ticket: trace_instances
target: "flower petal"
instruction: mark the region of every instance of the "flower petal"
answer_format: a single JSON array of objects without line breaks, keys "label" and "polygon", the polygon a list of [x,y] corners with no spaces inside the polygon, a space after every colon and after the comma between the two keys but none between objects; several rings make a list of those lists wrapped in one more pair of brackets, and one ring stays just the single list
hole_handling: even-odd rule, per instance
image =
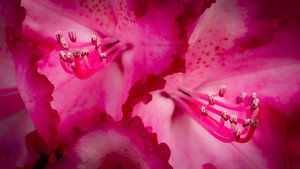
[{"label": "flower petal", "polygon": [[[78,112],[78,115],[74,116],[69,116],[69,121],[65,122],[62,134],[62,140],[64,147],[62,152],[63,156],[59,161],[53,162],[49,162],[49,168],[111,168],[119,167],[122,168],[173,168],[167,163],[170,156],[170,152],[168,147],[166,144],[157,142],[156,134],[149,132],[142,123],[140,118],[136,117],[128,120],[119,121],[115,121],[109,116],[103,113],[99,114],[98,110],[92,109],[84,112]],[[80,114],[84,118],[77,118]],[[90,117],[92,113],[94,117]],[[89,114],[88,111],[92,111]]]},{"label": "flower petal", "polygon": [[[223,2],[219,1],[204,13],[190,40],[190,46],[186,55],[187,65],[187,73],[174,75],[167,77],[166,89],[172,91],[181,87],[190,87],[206,93],[217,93],[220,86],[224,84],[228,87],[225,96],[233,100],[243,91],[248,93],[256,92],[261,101],[260,112],[262,116],[262,120],[256,131],[252,140],[246,144],[223,144],[209,134],[201,125],[185,115],[183,110],[178,111],[177,107],[171,101],[156,95],[153,96],[153,100],[147,105],[139,104],[134,114],[143,117],[144,124],[153,126],[153,130],[158,133],[159,140],[167,142],[171,149],[171,163],[175,166],[181,168],[205,168],[207,163],[216,168],[284,168],[289,167],[296,168],[300,165],[297,160],[299,152],[298,146],[299,135],[295,128],[299,128],[298,122],[299,116],[299,78],[295,78],[299,72],[299,25],[299,13],[295,9],[298,3],[274,1],[271,9],[269,2],[253,3],[246,3],[238,1]],[[160,112],[154,115],[147,112]],[[146,112],[142,114],[138,112]]]},{"label": "flower petal", "polygon": [[5,118],[13,114],[18,112],[23,109],[25,109],[25,106],[23,101],[19,93],[17,88],[9,88],[7,89],[1,89],[0,92],[0,110],[1,108],[0,120]]},{"label": "flower petal", "polygon": [[29,132],[33,130],[34,127],[29,116],[28,116],[27,112],[23,110],[16,113],[5,119],[1,119],[0,124],[1,129],[0,136],[1,143],[0,146],[0,167],[3,168],[13,168],[17,166],[21,166],[25,164],[26,163],[29,156],[27,152],[25,141],[25,137]]},{"label": "flower petal", "polygon": [[[270,10],[267,2],[259,4],[253,3],[244,3],[237,1],[230,1],[230,3],[216,3],[210,9],[206,11],[198,25],[198,29],[193,34],[190,40],[190,47],[186,55],[187,61],[187,70],[186,81],[194,80],[194,84],[200,84],[209,81],[227,77],[233,75],[264,69],[268,69],[277,66],[287,65],[295,63],[299,61],[299,55],[297,51],[299,47],[297,42],[300,35],[298,31],[300,25],[292,14],[281,12],[287,10],[289,5],[283,5],[279,2],[273,2],[276,8]],[[222,20],[223,16],[230,16],[230,20]]]},{"label": "flower petal", "polygon": [[[7,45],[12,54],[16,68],[16,72],[17,85],[21,96],[25,103],[27,109],[32,118],[34,124],[39,131],[47,142],[50,147],[47,148],[50,148],[53,143],[53,136],[56,132],[56,126],[58,121],[58,117],[56,116],[56,112],[50,107],[49,100],[51,100],[49,93],[51,93],[52,88],[45,77],[38,74],[35,68],[30,66],[34,64],[39,56],[38,52],[32,54],[32,52],[37,50],[32,43],[33,42],[28,43],[28,39],[25,39],[21,34],[21,23],[25,15],[24,9],[20,6],[19,2],[12,1],[5,3],[5,9],[7,9],[2,12],[6,22],[6,37]],[[33,93],[29,90],[37,90],[40,89],[39,92]]]}]

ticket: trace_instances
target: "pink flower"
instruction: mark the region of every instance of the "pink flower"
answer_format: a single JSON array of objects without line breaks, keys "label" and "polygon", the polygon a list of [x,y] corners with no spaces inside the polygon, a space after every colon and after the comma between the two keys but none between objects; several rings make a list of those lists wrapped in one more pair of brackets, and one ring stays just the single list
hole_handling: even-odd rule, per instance
[{"label": "pink flower", "polygon": [[[3,3],[3,15],[5,19],[6,40],[15,64],[17,84],[21,96],[38,132],[33,132],[27,136],[30,154],[28,167],[38,166],[47,157],[50,164],[55,163],[55,153],[67,134],[65,130],[72,127],[70,117],[79,116],[83,111],[88,118],[99,116],[101,111],[107,112],[115,119],[123,119],[120,123],[130,122],[132,108],[140,101],[147,102],[151,100],[150,92],[164,87],[165,82],[164,77],[172,73],[185,71],[183,59],[188,45],[187,41],[199,16],[211,3],[210,1],[190,2],[149,2],[141,3],[137,1],[96,2],[90,1],[63,2],[45,1],[22,1],[21,5],[15,1]],[[147,150],[148,143],[137,149],[145,151],[142,158],[146,160],[150,168],[156,168],[160,166],[169,166],[167,162],[169,157],[167,146],[157,148],[157,142]],[[66,151],[57,150],[67,154],[75,149],[68,146]],[[63,154],[63,159],[68,159],[76,157]],[[134,142],[136,138],[128,135],[129,142]],[[92,114],[91,108],[98,110],[96,115]],[[131,160],[136,162],[135,156],[131,156]],[[86,131],[85,135],[89,136],[90,132]],[[87,142],[94,141],[87,138]]]},{"label": "pink flower", "polygon": [[[300,27],[298,7],[300,3],[274,1],[270,2],[218,1],[201,16],[195,30],[188,41],[190,45],[186,55],[186,73],[178,73],[167,77],[166,90],[169,96],[153,93],[153,99],[148,105],[140,104],[135,107],[135,115],[141,116],[145,124],[153,127],[153,131],[158,132],[158,139],[167,143],[171,150],[171,156],[170,163],[177,168],[269,168],[299,168],[300,165],[298,161],[299,155],[299,81],[298,75],[300,71],[299,62],[300,58],[299,49]],[[227,120],[224,127],[222,123],[222,110],[227,112],[227,118],[237,115],[240,123],[253,115],[250,110],[251,106],[247,104],[253,92],[256,92],[259,102],[259,124],[251,140],[241,139],[253,135],[248,133],[250,127],[246,125],[245,133],[240,135],[235,131],[235,124]],[[223,84],[227,86],[224,97],[218,96]],[[211,99],[207,94],[212,94],[215,105],[210,105]],[[240,97],[243,91],[247,94],[245,100]],[[238,129],[243,131],[244,127],[240,124]],[[236,142],[249,141],[243,145]],[[227,106],[240,107],[234,110]],[[237,98],[240,98],[239,104],[235,103]],[[187,92],[182,92],[183,88]],[[156,114],[151,112],[161,112]],[[181,92],[176,89],[180,88]]]},{"label": "pink flower", "polygon": [[[87,166],[99,165],[96,156],[109,164],[119,163],[124,166],[124,159],[133,163],[147,164],[150,168],[169,167],[169,149],[162,142],[167,143],[171,150],[170,163],[174,168],[296,168],[300,165],[297,160],[300,153],[298,128],[299,80],[295,77],[299,72],[299,15],[297,11],[300,3],[271,1],[256,2],[234,1],[219,1],[211,5],[211,1],[106,1],[49,1],[32,0],[21,2],[21,6],[16,2],[6,2],[3,14],[6,26],[6,40],[14,61],[18,89],[37,131],[27,135],[27,144],[32,154],[29,158],[32,163],[27,167],[38,165],[47,159],[47,165],[53,167],[80,166],[86,161]],[[113,149],[123,150],[125,146],[140,153],[129,152],[129,159],[122,156],[125,152],[114,153]],[[149,132],[135,115],[140,117],[145,125],[151,127],[158,137],[153,139],[154,135]],[[128,123],[137,124],[138,133]],[[113,145],[105,148],[111,136]],[[98,150],[94,154],[92,147]],[[248,96],[241,95],[244,91]],[[143,132],[146,137],[140,137]],[[111,135],[106,131],[113,131]],[[101,113],[106,111],[109,115]],[[226,90],[221,85],[226,85]],[[102,141],[100,145],[95,144]]]}]

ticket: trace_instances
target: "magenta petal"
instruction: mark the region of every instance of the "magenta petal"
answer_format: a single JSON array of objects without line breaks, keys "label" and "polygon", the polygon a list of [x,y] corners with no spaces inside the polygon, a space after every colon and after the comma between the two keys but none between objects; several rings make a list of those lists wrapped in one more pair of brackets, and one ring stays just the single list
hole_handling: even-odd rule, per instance
[{"label": "magenta petal", "polygon": [[[39,57],[38,49],[34,47],[33,42],[26,39],[21,34],[20,28],[18,22],[21,22],[21,20],[15,20],[17,23],[6,28],[6,37],[8,45],[13,57],[16,68],[16,76],[18,89],[28,111],[32,118],[33,122],[35,126],[41,134],[48,144],[50,149],[55,139],[56,138],[52,137],[56,135],[56,126],[59,120],[59,118],[56,111],[51,108],[49,102],[52,100],[51,95],[53,88],[45,76],[38,74],[36,65],[34,66]],[[7,11],[4,16],[12,20],[16,19],[9,15],[13,12],[17,14],[16,18],[22,18],[24,14],[23,8],[20,7],[18,3],[12,3],[14,11]],[[31,92],[36,91],[38,92]]]},{"label": "magenta petal", "polygon": [[63,150],[63,156],[61,160],[49,164],[49,168],[76,168],[80,167],[89,168],[136,168],[172,168],[168,163],[170,155],[170,150],[166,144],[157,142],[156,134],[149,132],[144,126],[139,117],[135,117],[128,120],[119,121],[115,121],[109,116],[103,113],[100,114],[97,110],[86,110],[85,113],[94,114],[94,118],[89,118],[88,116],[83,114],[83,119],[75,116],[66,123],[62,134]]},{"label": "magenta petal", "polygon": [[[237,1],[230,1],[226,2],[217,2],[202,15],[196,28],[189,40],[190,46],[186,55],[187,65],[187,73],[172,75],[167,78],[167,89],[176,89],[182,87],[190,87],[202,92],[217,94],[221,85],[225,84],[228,88],[224,97],[232,101],[244,91],[249,95],[253,92],[257,93],[261,101],[260,111],[262,119],[251,141],[245,144],[225,144],[216,139],[199,123],[193,120],[182,111],[178,112],[172,100],[167,99],[154,95],[152,101],[147,105],[139,104],[134,112],[143,118],[144,123],[153,127],[154,131],[158,133],[158,139],[169,144],[171,151],[171,164],[180,168],[193,168],[206,167],[208,163],[217,168],[290,168],[296,168],[300,165],[297,159],[299,155],[299,132],[295,130],[299,127],[299,94],[300,84],[298,76],[300,70],[299,63],[300,59],[299,46],[300,35],[299,31],[299,13],[295,6],[299,7],[298,3],[274,1],[271,8],[270,1],[265,1],[257,3],[248,3]],[[149,112],[160,112],[155,114]]]},{"label": "magenta petal", "polygon": [[[14,60],[17,67],[18,72],[16,76],[19,89],[21,96],[25,103],[26,107],[32,118],[33,122],[38,130],[44,138],[49,145],[53,144],[53,139],[55,139],[56,132],[56,127],[59,121],[59,117],[57,116],[57,112],[51,108],[50,103],[51,99],[51,94],[53,90],[53,87],[50,83],[45,76],[38,74],[36,67],[29,67],[36,61],[32,60],[36,55],[29,52],[37,50],[36,49],[32,49],[28,46],[23,46],[28,42],[23,42],[16,44],[11,44],[11,48],[13,52]],[[37,92],[31,92],[35,90]],[[27,53],[23,53],[26,51]],[[31,59],[28,58],[31,57]]]},{"label": "magenta petal", "polygon": [[0,124],[1,131],[0,132],[0,164],[0,168],[13,168],[17,166],[22,166],[26,163],[29,156],[25,142],[25,137],[28,133],[34,129],[34,127],[29,116],[28,115],[26,111],[21,111],[16,113],[5,119],[1,119]]},{"label": "magenta petal", "polygon": [[[194,84],[206,83],[205,82],[249,72],[287,65],[294,64],[299,62],[298,42],[300,35],[298,30],[300,25],[289,13],[281,12],[287,10],[289,2],[284,5],[278,2],[274,2],[276,8],[269,9],[269,3],[258,4],[254,3],[244,3],[232,1],[230,4],[220,3],[216,3],[205,13],[199,22],[197,31],[194,32],[190,40],[190,47],[186,55],[187,63],[187,69],[186,81],[194,81]],[[223,16],[230,16],[228,20],[222,20]],[[219,16],[214,14],[219,12]]]},{"label": "magenta petal", "polygon": [[23,101],[18,91],[18,89],[14,88],[10,88],[8,89],[1,89],[0,92],[0,110],[1,108],[0,120],[5,118],[15,113],[16,113],[25,108],[24,102]]}]

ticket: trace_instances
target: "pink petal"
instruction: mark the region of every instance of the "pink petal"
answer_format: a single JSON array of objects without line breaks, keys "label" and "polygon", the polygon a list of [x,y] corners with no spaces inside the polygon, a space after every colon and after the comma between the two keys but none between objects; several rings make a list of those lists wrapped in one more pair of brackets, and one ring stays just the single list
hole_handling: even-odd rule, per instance
[{"label": "pink petal", "polygon": [[[62,158],[57,161],[52,161],[48,157],[48,168],[76,168],[80,167],[89,168],[113,168],[117,167],[126,168],[172,168],[168,163],[170,152],[168,146],[166,144],[157,142],[156,134],[149,132],[144,126],[139,117],[135,117],[129,120],[115,121],[109,116],[94,109],[83,112],[78,112],[77,116],[69,116],[68,122],[64,122],[62,132]],[[78,118],[79,115],[84,118]]]},{"label": "pink petal", "polygon": [[299,155],[299,135],[297,131],[299,115],[299,80],[296,76],[300,73],[299,64],[299,22],[296,18],[300,14],[295,10],[297,4],[290,2],[274,2],[275,7],[267,3],[243,3],[231,1],[226,3],[218,2],[205,12],[201,18],[198,25],[189,41],[190,47],[186,55],[187,65],[187,73],[168,76],[166,90],[171,92],[182,86],[194,88],[205,93],[217,93],[221,85],[225,84],[228,88],[225,96],[232,101],[243,91],[249,93],[256,92],[261,100],[260,112],[262,116],[261,124],[257,129],[252,140],[245,144],[226,144],[222,143],[206,131],[203,126],[184,114],[183,110],[174,112],[174,103],[170,100],[154,95],[153,101],[146,105],[140,104],[134,114],[143,117],[144,124],[153,126],[153,130],[158,133],[159,140],[166,142],[171,148],[171,165],[181,168],[206,168],[208,163],[213,168],[296,168],[300,165],[297,159]]},{"label": "pink petal", "polygon": [[0,136],[1,143],[0,146],[0,168],[13,168],[17,166],[21,166],[25,164],[29,155],[27,152],[25,141],[25,136],[34,128],[30,118],[27,113],[26,111],[20,111],[16,113],[5,119],[1,119],[0,124],[1,129]]},{"label": "pink petal", "polygon": [[3,119],[4,119],[13,114],[18,112],[23,109],[25,109],[25,106],[23,101],[19,93],[17,88],[9,88],[5,89],[1,89],[0,92],[0,110],[1,108],[0,120]]},{"label": "pink petal", "polygon": [[[6,23],[5,18],[1,15],[0,18],[0,34],[4,36],[0,36],[0,57],[1,55],[0,64],[0,107],[1,111],[0,115],[0,119],[3,119],[13,114],[18,112],[25,107],[17,88],[16,89],[15,70],[14,65],[12,60],[10,51],[8,50],[7,45],[5,39],[5,27],[13,23]],[[4,6],[1,6],[1,14],[4,13],[5,11]]]},{"label": "pink petal", "polygon": [[[56,125],[58,121],[58,117],[56,116],[56,112],[51,108],[49,102],[52,98],[47,94],[52,92],[52,87],[44,76],[38,74],[35,68],[29,66],[33,66],[39,56],[38,52],[32,54],[33,51],[37,51],[32,42],[28,43],[29,41],[23,37],[20,33],[22,19],[24,18],[25,13],[23,8],[21,8],[17,2],[11,1],[4,4],[5,9],[3,15],[6,20],[6,38],[8,46],[12,54],[16,68],[16,72],[17,85],[21,96],[32,118],[33,122],[40,132],[44,137],[50,146],[53,142],[54,136],[56,132]],[[30,92],[30,90],[37,90],[40,89],[39,92],[35,93]]]},{"label": "pink petal", "polygon": [[[299,58],[297,50],[299,46],[297,42],[300,35],[298,31],[300,24],[286,13],[282,12],[289,8],[278,2],[274,2],[276,9],[268,9],[269,4],[265,3],[260,4],[244,3],[232,1],[231,3],[216,3],[210,9],[206,11],[198,25],[198,29],[194,32],[190,41],[190,47],[186,55],[187,61],[187,70],[186,81],[192,80],[197,84],[204,83],[207,81],[215,80],[238,74],[285,65],[293,64],[298,62]],[[227,20],[222,20],[223,16],[229,16]],[[215,15],[215,12],[223,14],[221,15]],[[263,13],[263,9],[268,12]],[[185,85],[191,85],[191,83]]]}]

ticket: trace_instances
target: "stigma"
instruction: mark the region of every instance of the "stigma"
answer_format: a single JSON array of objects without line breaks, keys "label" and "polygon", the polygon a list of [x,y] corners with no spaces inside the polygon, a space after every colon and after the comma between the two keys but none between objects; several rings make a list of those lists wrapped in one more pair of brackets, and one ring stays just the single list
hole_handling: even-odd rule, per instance
[{"label": "stigma", "polygon": [[246,92],[242,92],[235,98],[231,98],[225,97],[227,91],[226,86],[222,85],[219,90],[214,93],[202,93],[198,91],[191,89],[182,88],[175,92],[169,95],[182,110],[188,114],[216,138],[223,142],[228,142],[226,143],[235,142],[244,143],[249,141],[253,136],[255,131],[259,124],[260,120],[259,107],[260,101],[256,93],[249,94],[249,97]]},{"label": "stigma", "polygon": [[56,40],[59,48],[58,51],[60,62],[65,72],[75,75],[78,79],[87,79],[107,65],[114,61],[118,57],[122,55],[128,49],[128,45],[113,37],[108,37],[100,38],[95,35],[91,35],[90,42],[79,42],[76,33],[72,30],[68,32],[68,38],[64,37],[62,32],[58,31],[56,34]]}]

